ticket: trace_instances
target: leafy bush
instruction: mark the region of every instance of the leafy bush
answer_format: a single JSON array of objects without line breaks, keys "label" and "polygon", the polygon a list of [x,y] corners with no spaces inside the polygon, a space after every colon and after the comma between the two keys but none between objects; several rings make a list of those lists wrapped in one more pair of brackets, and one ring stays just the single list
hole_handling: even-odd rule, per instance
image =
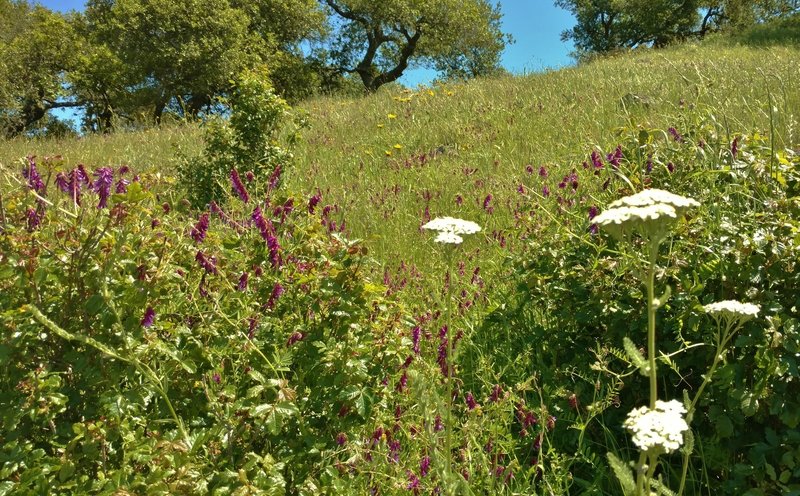
[{"label": "leafy bush", "polygon": [[282,173],[289,165],[292,158],[290,148],[296,138],[296,133],[304,121],[296,116],[291,116],[286,102],[274,93],[264,70],[251,70],[242,73],[233,84],[231,95],[219,103],[230,108],[229,120],[215,115],[206,122],[205,149],[201,156],[184,158],[178,169],[180,181],[186,192],[186,197],[195,208],[203,208],[213,201],[220,203],[224,201],[229,183],[229,175],[234,169],[243,174],[252,174],[260,180],[261,188],[252,192],[256,194],[263,194],[269,186],[274,188]]},{"label": "leafy bush", "polygon": [[[661,397],[682,399],[685,390],[693,395],[713,359],[712,322],[703,315],[702,305],[725,299],[739,299],[759,304],[763,312],[736,336],[731,350],[703,396],[692,426],[695,436],[687,493],[742,494],[772,494],[797,491],[799,453],[794,447],[799,437],[798,319],[800,276],[796,262],[800,244],[796,182],[800,171],[800,157],[790,149],[772,155],[766,137],[737,135],[730,142],[722,139],[713,127],[701,122],[681,133],[629,128],[621,133],[632,137],[619,148],[617,164],[612,167],[613,153],[597,162],[588,159],[579,181],[586,182],[597,176],[594,216],[602,204],[647,185],[669,189],[698,199],[704,205],[683,224],[678,236],[662,250],[664,270],[658,276],[658,285],[672,287],[672,294],[659,314],[657,349],[664,353],[659,360]],[[606,451],[619,452],[632,448],[621,426],[628,411],[647,402],[647,379],[633,373],[636,368],[622,347],[625,336],[641,347],[645,345],[646,316],[643,289],[630,272],[638,257],[619,244],[596,235],[588,217],[579,218],[567,205],[552,222],[535,220],[528,252],[516,258],[518,293],[508,296],[509,305],[488,318],[481,334],[494,337],[495,347],[515,361],[497,366],[510,381],[523,380],[516,371],[536,369],[550,387],[543,401],[572,405],[562,410],[561,421],[574,427],[581,436],[552,436],[558,452],[580,454],[571,461],[575,483],[586,484],[599,469],[608,471],[601,460]],[[680,456],[668,457],[664,483],[675,489],[681,477]],[[501,329],[507,326],[524,330],[527,339],[505,341]],[[618,491],[607,480],[582,488],[586,491]]]},{"label": "leafy bush", "polygon": [[0,227],[0,319],[2,323],[0,397],[0,494],[91,493],[201,494],[318,494],[330,485],[342,439],[355,438],[371,417],[383,370],[394,363],[399,308],[363,274],[365,248],[334,233],[322,224],[318,197],[307,206],[291,197],[274,194],[269,202],[229,201],[229,208],[194,213],[172,192],[172,182],[150,175],[132,177],[126,169],[100,168],[90,176],[82,166],[57,173],[58,163],[36,164],[30,159],[21,182],[17,174],[3,170],[3,179],[19,185],[2,196],[3,215]]}]

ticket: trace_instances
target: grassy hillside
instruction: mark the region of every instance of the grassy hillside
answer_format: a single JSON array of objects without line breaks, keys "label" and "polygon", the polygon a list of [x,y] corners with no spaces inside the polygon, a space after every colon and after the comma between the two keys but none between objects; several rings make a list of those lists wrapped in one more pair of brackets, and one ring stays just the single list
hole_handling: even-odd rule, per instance
[{"label": "grassy hillside", "polygon": [[[309,113],[310,126],[296,152],[296,161],[288,176],[288,189],[302,193],[321,189],[329,202],[338,204],[351,236],[368,239],[380,260],[425,258],[417,230],[427,215],[458,215],[479,220],[491,231],[511,226],[513,206],[520,201],[519,186],[530,179],[525,166],[546,166],[553,177],[565,174],[586,160],[593,149],[607,153],[639,129],[676,129],[680,132],[711,124],[718,138],[730,141],[733,133],[757,133],[774,136],[778,150],[800,142],[800,49],[789,47],[756,48],[717,42],[659,51],[645,51],[559,71],[487,80],[395,93],[387,91],[356,100],[325,98],[306,102],[301,109]],[[136,168],[172,170],[179,152],[191,155],[201,149],[201,137],[195,125],[62,141],[28,141],[20,139],[0,143],[0,163],[9,164],[27,154],[63,156],[67,164],[82,162],[90,166],[128,164]],[[482,204],[492,194],[493,215],[487,214]],[[464,204],[455,204],[459,194]]]},{"label": "grassy hillside", "polygon": [[[266,200],[247,197],[267,183],[220,161],[238,193],[205,211],[193,210],[175,173],[180,159],[202,151],[202,128],[193,125],[60,141],[0,142],[0,331],[0,426],[0,456],[8,480],[0,480],[0,490],[34,495],[56,486],[65,493],[254,494],[621,494],[648,494],[664,485],[683,494],[767,495],[800,492],[800,268],[800,48],[791,43],[756,47],[721,39],[659,51],[644,50],[559,71],[400,91],[384,91],[359,99],[318,98],[300,106],[309,121],[281,187]],[[650,447],[632,434],[647,424],[628,415],[659,399],[687,415],[650,422],[672,437]],[[458,245],[440,245],[422,224],[441,215],[473,220],[483,229]],[[62,157],[60,185],[42,183],[56,171],[40,158],[38,174],[18,160],[27,154]],[[142,174],[138,184],[117,167],[123,164]],[[611,202],[622,198],[632,203],[616,210]],[[84,162],[93,182],[81,180]],[[676,198],[653,187],[696,199]]]}]

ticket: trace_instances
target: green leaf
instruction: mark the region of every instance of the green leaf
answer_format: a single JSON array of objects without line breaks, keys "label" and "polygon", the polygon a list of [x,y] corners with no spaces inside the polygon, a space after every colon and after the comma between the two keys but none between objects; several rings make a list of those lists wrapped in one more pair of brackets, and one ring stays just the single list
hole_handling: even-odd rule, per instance
[{"label": "green leaf", "polygon": [[612,453],[610,451],[607,455],[609,463],[617,478],[622,488],[623,495],[627,496],[635,494],[636,490],[636,487],[632,472],[628,466]]},{"label": "green leaf", "polygon": [[625,350],[633,365],[637,367],[643,376],[649,376],[649,365],[634,343],[628,337],[624,337],[623,340]]}]

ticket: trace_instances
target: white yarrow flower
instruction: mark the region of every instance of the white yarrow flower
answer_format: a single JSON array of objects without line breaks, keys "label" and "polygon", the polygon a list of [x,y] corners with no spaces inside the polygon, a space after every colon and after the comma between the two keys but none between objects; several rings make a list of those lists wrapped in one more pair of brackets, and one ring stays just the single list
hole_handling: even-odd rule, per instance
[{"label": "white yarrow flower", "polygon": [[672,206],[679,214],[688,208],[700,206],[699,202],[693,199],[685,197],[663,190],[653,188],[644,190],[636,194],[624,197],[610,204],[611,208],[621,207],[625,206],[632,207],[643,207],[661,204]]},{"label": "white yarrow flower", "polygon": [[760,306],[749,303],[744,303],[734,300],[727,300],[708,304],[703,307],[705,311],[713,316],[725,317],[748,318],[752,318],[757,316],[760,310]]},{"label": "white yarrow flower", "polygon": [[463,242],[463,238],[457,234],[447,231],[443,231],[438,233],[438,234],[434,241],[439,243],[450,244],[459,244]]},{"label": "white yarrow flower", "polygon": [[644,407],[632,410],[624,423],[624,427],[632,433],[632,439],[635,445],[641,450],[647,452],[669,453],[680,448],[683,441],[683,432],[690,429],[683,416],[686,412],[683,404],[675,400],[665,402],[657,399],[655,410]]},{"label": "white yarrow flower", "polygon": [[675,219],[678,215],[672,206],[664,204],[658,204],[649,206],[637,207],[624,206],[607,209],[592,220],[599,225],[606,226],[614,224],[619,225],[637,221],[642,222],[667,217]]},{"label": "white yarrow flower", "polygon": [[479,225],[471,221],[449,217],[440,217],[432,220],[422,226],[422,228],[442,232],[451,232],[457,234],[473,234],[478,232],[482,229]]},{"label": "white yarrow flower", "polygon": [[478,233],[482,228],[477,224],[473,222],[450,217],[442,217],[436,218],[423,225],[422,228],[430,230],[438,231],[438,234],[434,241],[439,243],[450,244],[459,244],[463,242],[462,235]]}]

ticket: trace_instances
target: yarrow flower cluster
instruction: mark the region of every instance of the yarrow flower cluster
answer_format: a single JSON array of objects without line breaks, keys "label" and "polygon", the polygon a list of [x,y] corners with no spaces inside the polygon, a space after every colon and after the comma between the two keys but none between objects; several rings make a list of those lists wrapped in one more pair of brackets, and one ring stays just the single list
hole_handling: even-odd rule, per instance
[{"label": "yarrow flower cluster", "polygon": [[620,199],[610,204],[610,208],[595,217],[592,221],[618,237],[632,231],[637,231],[646,236],[652,236],[660,240],[666,233],[668,228],[689,209],[700,205],[697,201],[659,189],[649,189]]},{"label": "yarrow flower cluster", "polygon": [[657,400],[655,408],[641,407],[631,411],[623,425],[632,433],[632,439],[635,445],[644,452],[665,453],[670,453],[680,448],[683,441],[683,432],[690,429],[683,416],[687,411],[678,400],[672,400],[668,402]]},{"label": "yarrow flower cluster", "polygon": [[470,221],[449,217],[439,217],[428,222],[421,227],[424,229],[433,230],[439,232],[434,242],[449,244],[459,244],[463,242],[463,235],[478,233],[482,228],[477,224]]},{"label": "yarrow flower cluster", "polygon": [[703,307],[704,311],[716,319],[736,320],[743,322],[757,316],[760,311],[760,306],[749,303],[744,303],[734,300],[727,300],[708,304]]}]

